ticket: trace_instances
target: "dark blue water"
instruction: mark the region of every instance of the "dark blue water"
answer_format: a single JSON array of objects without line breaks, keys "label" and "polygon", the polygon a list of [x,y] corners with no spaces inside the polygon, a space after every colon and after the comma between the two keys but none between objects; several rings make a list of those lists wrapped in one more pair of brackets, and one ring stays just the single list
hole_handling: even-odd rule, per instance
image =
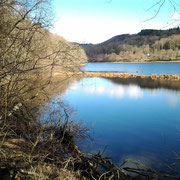
[{"label": "dark blue water", "polygon": [[82,68],[86,71],[105,71],[122,72],[126,72],[132,74],[136,74],[140,75],[142,74],[146,75],[157,74],[180,74],[180,63],[176,62],[171,62],[173,63],[86,63],[86,66]]},{"label": "dark blue water", "polygon": [[[164,170],[169,171],[166,165],[171,166],[171,168],[179,171],[180,167],[180,160],[177,159],[180,157],[180,83],[178,86],[178,82],[168,82],[164,85],[157,81],[153,83],[145,80],[131,80],[96,78],[85,78],[76,81],[71,85],[63,95],[57,95],[45,106],[46,112],[42,115],[47,119],[53,118],[52,112],[59,118],[61,106],[61,99],[66,104],[74,109],[76,113],[71,114],[71,119],[77,119],[90,128],[90,134],[94,141],[87,140],[80,145],[80,146],[84,152],[90,152],[95,153],[99,151],[103,152],[107,157],[112,157],[113,161],[120,165],[125,158],[132,158],[137,159],[149,166],[158,170]],[[104,71],[125,72],[139,74],[144,74],[148,75],[153,74],[180,74],[180,63],[87,63],[84,69],[87,71]]]},{"label": "dark blue water", "polygon": [[[85,78],[72,84],[63,96],[64,101],[76,110],[77,114],[73,115],[76,119],[82,120],[82,122],[90,128],[90,134],[94,141],[85,141],[87,142],[80,147],[86,152],[92,152],[105,151],[105,155],[112,157],[115,163],[120,163],[127,158],[134,158],[139,160],[151,167],[158,169],[164,168],[164,164],[169,164],[176,161],[174,152],[180,153],[180,91],[160,88],[155,89],[141,88],[137,85],[130,84],[126,85],[115,83],[112,80],[100,78]],[[59,96],[54,98],[55,102]]]}]

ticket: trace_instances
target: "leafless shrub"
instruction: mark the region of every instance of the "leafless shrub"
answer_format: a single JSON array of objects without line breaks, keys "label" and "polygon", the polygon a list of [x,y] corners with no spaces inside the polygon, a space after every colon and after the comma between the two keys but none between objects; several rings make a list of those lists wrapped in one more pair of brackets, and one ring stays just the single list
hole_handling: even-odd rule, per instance
[{"label": "leafless shrub", "polygon": [[[72,66],[79,65],[83,59],[86,59],[84,52],[79,47],[67,43],[64,39],[50,33],[49,29],[52,25],[53,16],[51,10],[50,0],[0,0],[0,85],[0,142],[1,167],[10,172],[12,169],[14,178],[19,173],[28,176],[37,174],[32,169],[38,163],[54,160],[52,164],[60,163],[60,156],[55,158],[54,157],[64,151],[62,147],[64,141],[62,137],[68,136],[65,132],[69,131],[68,118],[68,114],[64,111],[66,117],[64,123],[60,122],[57,127],[52,124],[44,125],[36,119],[34,112],[31,107],[33,99],[42,94],[46,95],[45,89],[51,82],[51,78],[55,75],[52,73],[69,71],[68,65],[71,65],[71,70],[74,70]],[[69,135],[69,143],[73,142],[73,138]],[[52,133],[54,137],[52,140]]]}]

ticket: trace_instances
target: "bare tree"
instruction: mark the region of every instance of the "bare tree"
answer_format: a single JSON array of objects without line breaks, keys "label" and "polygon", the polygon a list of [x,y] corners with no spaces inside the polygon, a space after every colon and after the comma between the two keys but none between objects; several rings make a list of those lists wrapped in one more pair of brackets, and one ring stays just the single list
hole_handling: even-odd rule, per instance
[{"label": "bare tree", "polygon": [[[157,16],[165,5],[166,4],[168,4],[169,7],[171,7],[175,14],[176,12],[179,16],[180,12],[180,4],[179,0],[157,0],[156,3],[155,3],[150,7],[146,10],[148,11],[153,10],[154,14],[148,19],[144,20],[147,21],[151,20],[153,19],[157,17]],[[176,27],[179,23],[179,18],[176,17],[171,23],[170,21],[170,25],[173,25],[173,23]],[[172,14],[173,16],[173,13]],[[169,22],[168,23],[169,25]]]},{"label": "bare tree", "polygon": [[64,64],[77,62],[75,55],[84,53],[80,48],[69,44],[63,39],[51,34],[48,30],[52,25],[53,21],[52,20],[53,16],[51,12],[51,7],[50,0],[0,0],[0,17],[1,15],[0,24],[0,90],[1,88],[0,96],[1,100],[0,107],[0,119],[7,118],[8,112],[12,112],[13,107],[24,99],[28,91],[29,92],[36,88],[42,88],[50,81],[46,81],[43,85],[39,78],[45,75],[41,72],[45,72],[46,77],[51,78],[53,70],[58,69],[60,72],[65,66]]},{"label": "bare tree", "polygon": [[[34,115],[34,109],[32,112],[32,101],[34,97],[41,93],[45,93],[44,90],[51,81],[54,71],[69,71],[67,64],[72,64],[81,63],[79,58],[86,58],[84,53],[79,47],[68,43],[62,38],[56,35],[51,34],[49,31],[53,23],[53,15],[51,9],[51,0],[0,0],[0,79],[0,147],[9,140],[24,138],[31,144],[26,146],[30,148],[22,161],[26,160],[29,152],[31,154],[42,139],[42,134],[46,133],[46,137],[49,137],[49,133],[51,134],[53,126],[46,128],[39,122],[37,120]],[[0,150],[0,155],[4,157],[4,159],[8,159],[9,165],[12,165],[15,159],[7,157],[9,150],[2,147]],[[65,115],[64,121],[68,121],[69,111],[62,106],[61,112]],[[67,131],[69,126],[61,124],[63,128],[58,127],[63,132]],[[59,118],[63,116],[60,113]],[[7,161],[4,165],[6,166]],[[41,149],[37,151],[38,153]]]}]

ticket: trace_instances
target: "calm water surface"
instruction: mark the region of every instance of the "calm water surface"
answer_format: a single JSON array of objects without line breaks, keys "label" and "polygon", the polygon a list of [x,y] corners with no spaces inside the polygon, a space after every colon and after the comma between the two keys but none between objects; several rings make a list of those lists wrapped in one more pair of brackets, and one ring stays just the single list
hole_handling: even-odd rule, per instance
[{"label": "calm water surface", "polygon": [[168,164],[175,161],[174,151],[179,152],[180,146],[180,91],[163,89],[164,88],[156,89],[141,88],[137,85],[131,85],[133,84],[124,85],[120,83],[116,83],[109,79],[97,78],[85,78],[72,84],[63,96],[63,99],[72,107],[77,111],[76,118],[82,120],[84,124],[89,126],[91,129],[90,134],[94,140],[81,146],[85,152],[94,152],[103,151],[106,147],[105,155],[112,157],[116,163],[120,163],[124,159],[129,158],[135,158],[152,167],[159,169],[161,169],[162,164]]},{"label": "calm water surface", "polygon": [[[166,90],[165,86],[160,86],[158,82],[153,86],[153,82],[149,83],[147,81],[147,86],[138,80],[137,82],[133,82],[129,81],[125,82],[117,78],[113,79],[97,78],[86,78],[74,81],[63,95],[56,95],[48,105],[53,111],[58,112],[60,106],[56,104],[61,97],[64,102],[76,110],[76,113],[72,115],[72,119],[74,118],[80,120],[90,128],[90,134],[94,141],[87,141],[80,145],[84,152],[92,152],[92,153],[105,150],[105,155],[111,157],[118,164],[127,158],[134,158],[139,160],[151,167],[160,170],[169,170],[165,164],[178,163],[173,165],[176,170],[180,169],[179,160],[176,160],[175,152],[180,153],[180,91],[177,87],[177,81],[175,86],[169,83]],[[153,62],[147,67],[147,63],[137,64],[132,63],[124,64],[112,64],[108,67],[108,63],[90,63],[84,68],[87,70],[99,71],[101,67],[103,72],[107,67],[111,72],[112,68],[120,72],[122,65],[124,70],[128,67],[128,73],[142,72],[145,74],[153,73],[160,74],[169,73],[180,74],[180,63],[159,63],[156,67]]]},{"label": "calm water surface", "polygon": [[142,74],[146,75],[157,74],[180,74],[180,63],[176,62],[175,63],[171,62],[173,63],[86,63],[86,65],[83,69],[86,71],[105,71],[122,72],[126,72],[132,74],[137,74],[141,75]]}]

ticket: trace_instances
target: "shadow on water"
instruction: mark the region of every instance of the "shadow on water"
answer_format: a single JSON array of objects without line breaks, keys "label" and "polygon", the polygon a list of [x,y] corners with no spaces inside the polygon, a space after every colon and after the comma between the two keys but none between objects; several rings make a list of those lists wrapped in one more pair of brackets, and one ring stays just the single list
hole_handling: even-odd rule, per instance
[{"label": "shadow on water", "polygon": [[138,77],[136,78],[126,78],[128,79],[122,78],[118,78],[119,77],[115,78],[104,78],[107,79],[113,82],[113,83],[125,85],[133,84],[134,85],[138,85],[140,87],[146,89],[144,88],[151,89],[157,89],[162,88],[172,90],[178,90],[176,91],[180,90],[180,82],[178,81],[174,81],[159,79],[154,80],[150,78],[145,78],[143,79]]}]

